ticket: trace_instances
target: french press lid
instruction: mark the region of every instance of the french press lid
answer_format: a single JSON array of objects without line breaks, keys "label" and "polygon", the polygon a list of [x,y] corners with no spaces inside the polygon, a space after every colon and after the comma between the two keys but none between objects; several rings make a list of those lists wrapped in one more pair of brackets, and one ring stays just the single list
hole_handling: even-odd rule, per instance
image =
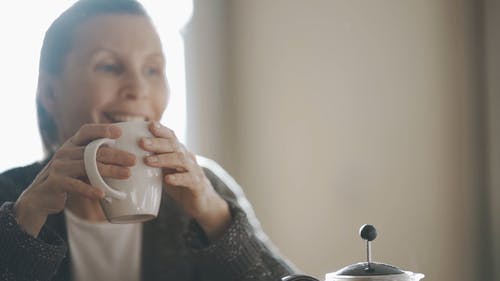
[{"label": "french press lid", "polygon": [[371,260],[371,243],[377,236],[377,231],[373,225],[366,224],[360,227],[359,233],[362,239],[366,240],[366,248],[367,262],[362,262],[350,265],[347,266],[335,272],[335,276],[370,276],[383,275],[404,274],[404,272],[398,268],[394,266],[386,264],[373,262]]},{"label": "french press lid", "polygon": [[[360,227],[359,233],[362,239],[366,240],[366,248],[367,262],[361,262],[347,266],[335,272],[327,273],[325,277],[327,281],[336,280],[383,280],[378,278],[379,276],[385,280],[411,280],[407,278],[401,278],[413,272],[405,272],[394,266],[381,263],[372,262],[371,257],[371,243],[377,236],[377,231],[373,225],[366,224]],[[281,279],[283,281],[319,281],[315,278],[310,276],[298,274],[286,276]],[[422,274],[414,274],[419,279],[410,279],[413,280],[419,280],[425,276]]]}]

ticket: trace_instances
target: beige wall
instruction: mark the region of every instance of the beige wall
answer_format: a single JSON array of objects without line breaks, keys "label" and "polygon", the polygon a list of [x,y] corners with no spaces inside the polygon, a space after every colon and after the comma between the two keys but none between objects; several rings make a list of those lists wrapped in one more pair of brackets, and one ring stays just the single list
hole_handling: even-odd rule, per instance
[{"label": "beige wall", "polygon": [[244,187],[266,231],[283,252],[301,269],[317,277],[364,258],[364,245],[357,235],[358,227],[365,223],[376,224],[380,234],[373,246],[373,259],[427,274],[429,280],[492,280],[489,272],[488,231],[485,222],[484,186],[482,182],[480,149],[483,139],[477,131],[482,102],[476,98],[479,90],[478,65],[478,9],[474,1],[432,0],[405,1],[393,0],[366,1],[362,0],[253,0],[215,1],[196,0],[194,20],[186,32],[190,121],[189,146],[197,152],[213,157],[224,165]]},{"label": "beige wall", "polygon": [[500,52],[500,2],[497,0],[485,0],[486,22],[486,54],[485,58],[486,64],[486,86],[488,110],[488,149],[487,154],[489,157],[489,183],[490,191],[489,196],[490,200],[491,220],[493,239],[494,267],[496,280],[500,280],[500,121]]}]

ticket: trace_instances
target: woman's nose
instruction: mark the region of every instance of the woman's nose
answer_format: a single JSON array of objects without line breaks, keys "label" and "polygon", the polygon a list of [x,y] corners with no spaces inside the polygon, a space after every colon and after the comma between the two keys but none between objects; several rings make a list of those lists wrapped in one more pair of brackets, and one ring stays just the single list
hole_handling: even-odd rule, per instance
[{"label": "woman's nose", "polygon": [[121,90],[121,95],[126,98],[131,99],[137,99],[146,98],[149,94],[149,88],[147,82],[144,77],[141,76],[140,73],[128,73],[125,78],[124,85]]}]

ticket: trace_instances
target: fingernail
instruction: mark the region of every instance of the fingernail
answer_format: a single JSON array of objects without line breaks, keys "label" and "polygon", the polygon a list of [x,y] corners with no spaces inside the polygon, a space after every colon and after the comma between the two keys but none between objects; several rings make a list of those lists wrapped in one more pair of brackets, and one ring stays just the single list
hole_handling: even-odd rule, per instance
[{"label": "fingernail", "polygon": [[132,154],[128,156],[128,160],[131,165],[135,165],[136,160],[136,156]]},{"label": "fingernail", "polygon": [[148,138],[144,138],[143,141],[144,145],[148,146],[152,145],[152,140]]},{"label": "fingernail", "polygon": [[153,163],[158,162],[158,157],[156,156],[151,156],[147,158],[148,162]]},{"label": "fingernail", "polygon": [[175,180],[176,178],[176,176],[174,175],[170,175],[168,176],[169,180]]},{"label": "fingernail", "polygon": [[159,122],[155,122],[154,125],[155,128],[160,128],[160,123]]}]

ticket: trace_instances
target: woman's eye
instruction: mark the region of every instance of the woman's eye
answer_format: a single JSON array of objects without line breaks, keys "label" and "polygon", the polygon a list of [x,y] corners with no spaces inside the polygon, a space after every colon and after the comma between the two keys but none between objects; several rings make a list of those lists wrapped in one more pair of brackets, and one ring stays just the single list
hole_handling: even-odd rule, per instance
[{"label": "woman's eye", "polygon": [[161,68],[155,67],[147,67],[146,69],[146,73],[148,76],[152,76],[161,75],[162,73],[162,72]]},{"label": "woman's eye", "polygon": [[97,66],[97,70],[105,72],[108,72],[116,74],[120,74],[122,70],[121,66],[117,64],[114,64],[111,63],[107,64],[101,64]]}]

